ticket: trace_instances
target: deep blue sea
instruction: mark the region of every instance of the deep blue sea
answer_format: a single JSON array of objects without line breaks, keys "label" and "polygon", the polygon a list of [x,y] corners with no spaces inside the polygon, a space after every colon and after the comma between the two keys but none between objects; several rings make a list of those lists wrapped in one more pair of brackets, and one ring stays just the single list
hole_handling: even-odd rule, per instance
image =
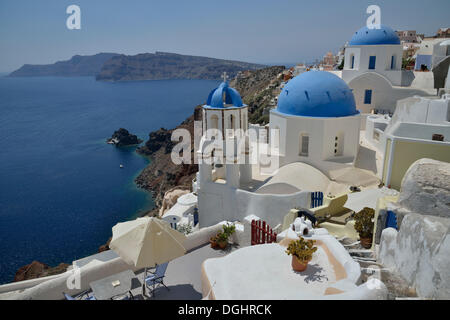
[{"label": "deep blue sea", "polygon": [[111,235],[111,228],[118,222],[132,219],[154,206],[150,194],[137,188],[133,180],[149,161],[135,152],[135,147],[120,148],[104,143],[121,126],[146,141],[150,131],[163,127],[170,129],[192,114],[194,106],[205,101],[210,91],[217,85],[218,81],[195,80],[142,81],[115,83],[96,82],[92,77],[61,78],[57,77],[19,78],[0,77],[0,283],[11,282],[18,268],[35,260],[54,266],[61,262],[70,263],[74,260],[97,252],[99,246],[105,243]]}]

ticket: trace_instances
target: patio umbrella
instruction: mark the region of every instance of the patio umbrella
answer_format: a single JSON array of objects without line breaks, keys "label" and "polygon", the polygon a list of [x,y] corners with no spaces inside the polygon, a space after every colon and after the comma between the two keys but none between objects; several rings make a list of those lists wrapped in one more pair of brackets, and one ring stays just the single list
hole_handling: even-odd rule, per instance
[{"label": "patio umbrella", "polygon": [[181,256],[185,254],[186,251],[183,245],[186,238],[185,235],[171,228],[168,223],[159,219],[152,217],[144,217],[131,221],[117,224],[112,228],[113,236],[109,246],[114,251],[128,264],[133,265],[137,268],[152,267],[158,264],[162,264]]}]

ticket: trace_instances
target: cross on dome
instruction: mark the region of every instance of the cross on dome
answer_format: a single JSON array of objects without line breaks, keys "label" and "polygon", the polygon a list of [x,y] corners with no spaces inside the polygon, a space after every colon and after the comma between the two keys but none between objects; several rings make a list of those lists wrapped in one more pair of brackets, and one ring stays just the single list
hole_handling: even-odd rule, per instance
[{"label": "cross on dome", "polygon": [[223,82],[227,82],[228,77],[227,72],[224,72],[222,75]]}]

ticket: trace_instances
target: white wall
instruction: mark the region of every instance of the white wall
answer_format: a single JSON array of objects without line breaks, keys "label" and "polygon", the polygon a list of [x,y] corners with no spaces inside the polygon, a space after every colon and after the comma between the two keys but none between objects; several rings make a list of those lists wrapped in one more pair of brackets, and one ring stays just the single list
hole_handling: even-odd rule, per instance
[{"label": "white wall", "polygon": [[202,228],[208,226],[213,225],[223,220],[234,221],[241,221],[248,215],[256,215],[265,220],[273,227],[282,222],[283,218],[288,212],[288,211],[296,206],[305,207],[309,207],[309,192],[303,191],[287,195],[258,194],[240,189],[232,188],[224,184],[209,182],[202,186],[198,194],[199,223]]},{"label": "white wall", "polygon": [[390,132],[392,127],[397,123],[402,122],[420,123],[441,124],[449,124],[450,116],[450,96],[444,96],[440,99],[433,99],[417,96],[399,100],[397,103],[396,109],[391,122],[385,132]]},{"label": "white wall", "polygon": [[433,72],[422,72],[414,71],[413,74],[414,74],[414,78],[411,84],[409,85],[413,88],[424,89],[431,90],[435,90],[434,87],[434,77]]},{"label": "white wall", "polygon": [[[349,86],[353,91],[357,108],[363,113],[370,113],[374,109],[385,110],[393,113],[395,109],[398,100],[416,95],[423,96],[430,96],[429,92],[420,89],[409,87],[392,87],[389,80],[378,74],[371,72],[359,76],[348,83]],[[365,104],[364,102],[365,90],[372,90],[372,95],[371,104]]]},{"label": "white wall", "polygon": [[[335,165],[336,167],[343,163],[353,162],[357,154],[359,143],[359,134],[361,122],[359,114],[354,116],[331,118],[308,117],[292,116],[279,113],[275,110],[271,110],[270,117],[270,125],[271,129],[280,126],[280,166],[295,162],[303,162],[311,165],[321,170],[326,171]],[[308,156],[304,156],[300,155],[300,134],[308,134],[309,140]],[[335,139],[336,135],[344,138],[338,140],[338,149],[341,142],[343,145],[343,151],[341,156],[335,156],[334,149]]]},{"label": "white wall", "polygon": [[[348,83],[353,79],[367,72],[375,72],[381,74],[389,80],[394,85],[400,86],[402,83],[402,73],[401,71],[403,50],[401,45],[367,45],[363,46],[351,46],[346,48],[345,57],[344,69],[342,73],[342,78]],[[369,62],[370,56],[376,56],[375,70],[369,70]],[[355,57],[354,69],[351,68],[351,57],[352,53]],[[394,68],[391,70],[391,57],[395,55],[395,61]]]},{"label": "white wall", "polygon": [[[366,140],[380,152],[384,154],[385,148],[385,129],[389,126],[390,120],[389,116],[381,115],[369,115],[366,120],[366,124],[365,135]],[[374,136],[378,135],[378,139]]]},{"label": "white wall", "polygon": [[285,195],[280,195],[258,194],[239,189],[237,189],[236,192],[235,199],[237,207],[235,213],[236,213],[234,219],[242,221],[244,217],[252,214],[257,216],[268,223],[272,228],[282,223],[285,215],[292,209],[296,207],[305,208],[309,208],[310,204],[310,192],[302,191],[293,194]]}]

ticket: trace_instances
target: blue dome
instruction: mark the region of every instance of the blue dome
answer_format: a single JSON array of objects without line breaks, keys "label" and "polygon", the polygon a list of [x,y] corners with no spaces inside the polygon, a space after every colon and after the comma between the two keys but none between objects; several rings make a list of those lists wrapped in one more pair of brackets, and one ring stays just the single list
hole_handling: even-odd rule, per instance
[{"label": "blue dome", "polygon": [[226,104],[230,104],[234,107],[242,107],[243,105],[242,100],[238,91],[233,88],[229,87],[227,82],[222,82],[217,88],[211,91],[209,95],[207,100],[206,107],[213,108],[224,108],[224,99]]},{"label": "blue dome", "polygon": [[345,82],[337,76],[329,72],[323,71],[310,71],[301,74],[290,80],[284,87],[278,98],[278,106],[276,110],[280,113],[290,115],[312,117],[342,117],[355,115],[359,113],[356,109],[354,97],[352,92]]},{"label": "blue dome", "polygon": [[350,46],[357,45],[400,45],[400,40],[397,34],[389,27],[384,25],[380,25],[380,29],[370,29],[366,26],[362,28],[355,32],[349,43]]}]

